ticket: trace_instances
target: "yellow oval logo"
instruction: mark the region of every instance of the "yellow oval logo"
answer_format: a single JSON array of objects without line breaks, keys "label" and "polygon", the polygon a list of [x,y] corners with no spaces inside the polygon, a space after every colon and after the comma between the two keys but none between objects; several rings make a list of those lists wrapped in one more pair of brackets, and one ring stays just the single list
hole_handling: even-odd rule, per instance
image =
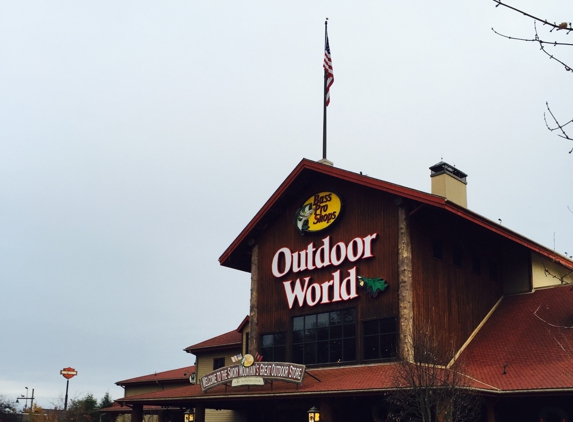
[{"label": "yellow oval logo", "polygon": [[320,192],[310,197],[297,211],[295,221],[296,226],[302,234],[309,232],[317,232],[325,229],[331,225],[338,217],[341,211],[342,205],[340,198],[334,192]]}]

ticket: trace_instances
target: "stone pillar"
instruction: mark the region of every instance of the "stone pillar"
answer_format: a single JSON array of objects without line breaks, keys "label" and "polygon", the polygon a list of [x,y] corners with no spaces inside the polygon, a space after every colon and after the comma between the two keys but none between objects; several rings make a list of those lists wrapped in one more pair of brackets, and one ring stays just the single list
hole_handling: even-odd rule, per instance
[{"label": "stone pillar", "polygon": [[205,422],[205,409],[204,405],[196,405],[195,410],[195,421],[198,422]]},{"label": "stone pillar", "polygon": [[251,262],[251,287],[250,310],[249,329],[250,327],[249,340],[249,353],[254,355],[258,350],[258,292],[259,273],[258,271],[259,267],[258,262],[258,244],[255,244],[252,249]]},{"label": "stone pillar", "polygon": [[413,362],[414,358],[413,341],[413,333],[414,329],[413,316],[413,291],[412,268],[412,259],[409,218],[404,202],[404,198],[397,198],[395,202],[398,207],[398,259],[399,281],[399,325],[400,329],[399,348],[399,355],[404,361]]},{"label": "stone pillar", "polygon": [[131,418],[131,422],[142,422],[143,420],[143,405],[135,404],[134,404],[132,408]]}]

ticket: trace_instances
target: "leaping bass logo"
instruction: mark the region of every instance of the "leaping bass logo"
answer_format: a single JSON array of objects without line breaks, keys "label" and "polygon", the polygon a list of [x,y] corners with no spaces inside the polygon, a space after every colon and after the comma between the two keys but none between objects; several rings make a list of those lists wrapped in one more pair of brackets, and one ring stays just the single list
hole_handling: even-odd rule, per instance
[{"label": "leaping bass logo", "polygon": [[302,235],[308,232],[317,232],[325,229],[331,225],[340,216],[342,205],[340,198],[334,192],[320,192],[307,199],[301,207],[296,211],[295,224]]}]

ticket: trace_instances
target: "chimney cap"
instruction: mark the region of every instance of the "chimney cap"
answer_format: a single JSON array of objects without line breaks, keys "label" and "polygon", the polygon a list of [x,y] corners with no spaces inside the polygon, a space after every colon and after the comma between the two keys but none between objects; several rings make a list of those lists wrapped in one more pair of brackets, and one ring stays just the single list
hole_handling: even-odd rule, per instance
[{"label": "chimney cap", "polygon": [[451,165],[441,160],[440,162],[430,167],[431,173],[431,178],[445,173],[457,179],[467,185],[466,177],[467,179],[467,174],[458,169]]}]

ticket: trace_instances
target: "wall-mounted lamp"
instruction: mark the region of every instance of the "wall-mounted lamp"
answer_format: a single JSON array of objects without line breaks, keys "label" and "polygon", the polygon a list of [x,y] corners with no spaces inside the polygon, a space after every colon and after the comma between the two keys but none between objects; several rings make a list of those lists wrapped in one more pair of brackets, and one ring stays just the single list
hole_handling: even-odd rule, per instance
[{"label": "wall-mounted lamp", "polygon": [[195,414],[193,409],[187,409],[184,413],[184,422],[194,422],[195,418]]},{"label": "wall-mounted lamp", "polygon": [[320,411],[314,406],[308,410],[308,422],[319,422],[320,420]]}]

